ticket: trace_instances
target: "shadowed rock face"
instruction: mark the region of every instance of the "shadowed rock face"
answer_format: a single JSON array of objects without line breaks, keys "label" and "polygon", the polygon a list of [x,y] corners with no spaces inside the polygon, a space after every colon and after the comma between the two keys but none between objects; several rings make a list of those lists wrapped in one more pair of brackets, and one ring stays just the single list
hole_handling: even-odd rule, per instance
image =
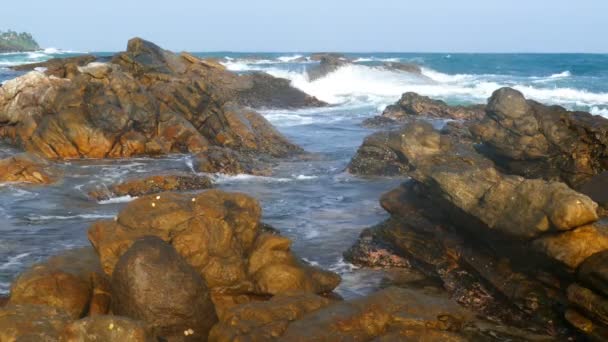
[{"label": "shadowed rock face", "polygon": [[112,310],[114,314],[130,317],[144,322],[160,336],[168,338],[183,336],[185,331],[193,330],[192,340],[205,340],[210,329],[217,320],[214,307],[210,297],[209,290],[201,276],[177,253],[173,247],[157,237],[149,236],[137,240],[123,255],[118,262],[112,275]]},{"label": "shadowed rock face", "polygon": [[258,73],[240,76],[230,72],[215,62],[202,60],[185,53],[178,55],[162,49],[152,43],[136,38],[129,42],[127,51],[118,54],[108,63],[87,63],[87,58],[70,61],[50,62],[47,74],[34,71],[0,86],[0,136],[48,158],[54,159],[89,158],[111,158],[184,152],[204,152],[211,146],[225,147],[237,151],[248,151],[279,157],[301,152],[300,148],[290,143],[261,116],[242,106],[269,107],[289,107],[318,106],[324,104],[289,85],[288,81]]},{"label": "shadowed rock face", "polygon": [[541,178],[564,181],[575,188],[605,170],[608,165],[608,119],[582,112],[572,112],[558,106],[546,106],[530,100],[526,100],[522,94],[514,89],[502,88],[493,93],[486,108],[487,116],[482,120],[471,127],[471,132],[483,142],[483,151],[498,164],[508,172],[531,178]]}]

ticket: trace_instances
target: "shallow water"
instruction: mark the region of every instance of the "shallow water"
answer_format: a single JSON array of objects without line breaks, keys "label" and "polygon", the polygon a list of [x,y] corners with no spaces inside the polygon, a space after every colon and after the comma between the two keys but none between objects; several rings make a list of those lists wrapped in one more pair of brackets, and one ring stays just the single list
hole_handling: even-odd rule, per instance
[{"label": "shallow water", "polygon": [[[311,62],[294,62],[295,54],[265,54],[257,59],[245,58],[245,54],[230,54],[224,65],[236,71],[264,70],[274,75],[289,78],[294,85],[332,104],[329,108],[292,111],[282,110],[260,111],[284,134],[314,155],[310,158],[282,162],[275,166],[273,177],[235,176],[214,175],[219,189],[245,192],[259,199],[264,209],[264,220],[293,240],[293,249],[308,261],[341,273],[344,280],[338,291],[347,298],[366,293],[378,287],[382,277],[369,275],[376,271],[356,269],[343,261],[341,255],[355,240],[363,228],[376,224],[388,216],[378,205],[378,196],[399,184],[401,179],[362,179],[342,172],[363,139],[373,131],[360,126],[361,121],[378,113],[388,104],[395,102],[404,91],[415,91],[453,103],[482,103],[497,87],[509,85],[521,90],[528,96],[541,101],[608,115],[608,55],[458,55],[436,54],[359,54],[350,56],[359,59],[360,65],[343,68],[314,82],[307,81],[304,70]],[[149,175],[170,170],[192,172],[190,156],[175,155],[162,158],[138,158],[126,160],[102,160],[74,161],[59,164],[65,175],[60,183],[46,187],[11,184],[0,186],[0,293],[8,291],[11,280],[27,266],[67,248],[87,245],[86,230],[96,220],[113,217],[130,198],[122,198],[99,203],[88,199],[86,191],[99,184],[112,184],[128,177]],[[57,56],[72,56],[73,52],[48,51],[36,53],[0,55],[0,82],[20,75],[1,66],[40,61]],[[402,61],[419,63],[424,67],[422,76],[378,69],[378,64],[384,61]],[[0,158],[12,155],[19,151],[0,144]],[[216,53],[200,55],[222,57],[228,54]]]}]

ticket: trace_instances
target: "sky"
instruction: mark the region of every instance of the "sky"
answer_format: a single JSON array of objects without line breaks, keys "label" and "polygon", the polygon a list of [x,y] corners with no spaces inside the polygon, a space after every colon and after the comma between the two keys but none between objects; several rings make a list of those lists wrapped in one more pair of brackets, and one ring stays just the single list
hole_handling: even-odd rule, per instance
[{"label": "sky", "polygon": [[608,52],[608,0],[400,0],[300,0],[296,1],[278,0],[150,0],[146,1],[118,0],[86,1],[78,0],[8,0],[0,4],[0,30],[10,29],[32,33],[41,46],[92,52],[124,50],[128,39],[137,36],[150,40],[168,49],[179,51],[309,52],[316,51],[369,52]]}]

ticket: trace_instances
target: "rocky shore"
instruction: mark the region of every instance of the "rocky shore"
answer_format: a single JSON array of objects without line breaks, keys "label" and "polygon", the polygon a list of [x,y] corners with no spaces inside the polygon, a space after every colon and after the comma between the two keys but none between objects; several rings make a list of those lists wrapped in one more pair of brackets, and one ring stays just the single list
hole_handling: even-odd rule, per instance
[{"label": "rocky shore", "polygon": [[[242,193],[213,189],[213,179],[198,173],[169,172],[127,179],[108,186],[84,189],[95,202],[126,196],[136,199],[125,205],[114,218],[93,222],[87,230],[89,247],[68,250],[28,268],[13,281],[8,299],[0,298],[0,341],[563,341],[608,340],[608,210],[604,186],[608,164],[607,119],[527,100],[516,90],[505,88],[496,90],[486,105],[457,106],[408,92],[379,116],[363,122],[367,126],[388,128],[366,138],[346,170],[358,176],[401,177],[404,184],[380,197],[380,205],[391,217],[365,230],[343,257],[359,267],[409,270],[414,277],[382,283],[374,293],[345,300],[335,292],[342,280],[340,275],[297,256],[288,237],[262,221],[262,208],[256,199]],[[26,152],[0,160],[0,182],[25,182],[42,185],[61,181],[61,171],[52,162],[88,158],[123,158],[181,153],[192,155],[192,170],[205,173],[269,175],[275,161],[304,153],[254,110],[259,107],[304,108],[326,105],[292,86],[289,81],[261,73],[233,74],[215,61],[170,52],[137,37],[129,41],[127,50],[105,60],[89,55],[18,67],[30,72],[0,86],[0,137]],[[308,75],[317,78],[353,62],[338,54],[321,54],[310,57],[320,62]],[[381,65],[411,73],[421,72],[415,65]]]}]

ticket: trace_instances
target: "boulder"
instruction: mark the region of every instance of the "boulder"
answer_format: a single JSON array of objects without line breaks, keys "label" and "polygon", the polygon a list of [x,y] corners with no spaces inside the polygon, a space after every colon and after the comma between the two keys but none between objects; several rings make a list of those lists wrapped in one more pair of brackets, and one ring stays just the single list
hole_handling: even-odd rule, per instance
[{"label": "boulder", "polygon": [[274,296],[270,300],[250,303],[236,306],[228,310],[210,332],[209,341],[225,342],[234,341],[266,341],[273,340],[282,335],[290,323],[299,319],[306,315],[330,304],[330,300],[310,293],[287,293]]},{"label": "boulder", "polygon": [[260,114],[244,106],[267,107],[288,107],[319,106],[323,103],[290,86],[288,81],[264,74],[236,75],[214,62],[200,59],[186,53],[175,54],[146,41],[137,38],[131,40],[126,51],[118,54],[106,63],[95,62],[87,64],[82,59],[62,62],[61,71],[50,75],[35,71],[10,81],[0,88],[0,135],[27,150],[52,159],[95,158],[113,158],[181,152],[202,152],[213,146],[224,147],[235,151],[262,154],[272,157],[283,157],[303,151],[278,133]]},{"label": "boulder", "polygon": [[309,81],[314,81],[322,78],[344,66],[350,64],[351,61],[348,58],[341,54],[331,53],[319,53],[311,55],[310,59],[313,61],[318,61],[319,65],[315,65],[307,69],[307,73]]},{"label": "boulder", "polygon": [[[423,331],[428,330],[438,333],[448,332],[447,336],[457,336],[462,326],[474,319],[472,314],[447,298],[435,297],[411,290],[392,287],[363,298],[351,301],[338,303],[315,311],[290,324],[281,337],[280,341],[322,341],[373,340],[377,338],[381,340],[384,335],[401,336],[399,340],[419,329]],[[416,336],[425,336],[419,332]],[[462,336],[458,340],[465,340]]]},{"label": "boulder", "polygon": [[33,266],[19,275],[12,284],[9,304],[14,305],[43,305],[56,308],[63,311],[73,319],[77,319],[86,315],[105,314],[109,309],[110,295],[109,282],[102,270],[95,252],[91,247],[71,250],[50,258],[45,262]]},{"label": "boulder", "polygon": [[96,316],[84,318],[66,325],[62,331],[60,337],[60,342],[85,342],[104,341],[139,342],[152,342],[157,340],[153,333],[141,322],[124,317],[114,316]]},{"label": "boulder", "polygon": [[94,55],[87,54],[73,57],[61,58],[53,58],[43,62],[19,65],[10,67],[12,70],[21,71],[30,71],[43,69],[44,74],[61,78],[66,78],[68,75],[67,71],[68,65],[85,66],[91,63],[103,61],[108,58],[99,57]]},{"label": "boulder", "polygon": [[604,296],[608,297],[608,251],[603,251],[594,254],[587,258],[585,260],[579,267],[578,272],[578,279],[587,286]]},{"label": "boulder", "polygon": [[128,196],[135,197],[169,191],[188,191],[208,189],[214,185],[209,177],[194,174],[176,173],[178,174],[156,175],[147,177],[142,179],[136,178],[106,187],[100,187],[89,192],[89,196],[97,200],[107,200],[113,197]]},{"label": "boulder", "polygon": [[482,120],[471,127],[472,132],[483,142],[483,152],[508,172],[531,178],[540,178],[563,181],[574,187],[581,185],[594,176],[604,171],[608,165],[607,161],[608,131],[608,119],[582,112],[572,112],[558,106],[546,106],[531,100],[526,100],[519,91],[509,88],[503,88],[494,92],[486,108],[487,116]]},{"label": "boulder", "polygon": [[608,223],[605,219],[590,225],[582,226],[567,232],[548,236],[541,237],[533,242],[533,246],[547,254],[549,257],[562,263],[570,269],[575,270],[588,258],[595,254],[608,250]]},{"label": "boulder", "polygon": [[580,310],[590,317],[599,322],[605,326],[608,325],[608,299],[598,295],[592,291],[584,287],[577,284],[572,284],[567,288],[568,300]]},{"label": "boulder", "polygon": [[462,106],[449,106],[444,101],[438,100],[434,100],[428,97],[411,92],[407,92],[402,95],[401,99],[394,104],[387,107],[381,115],[384,117],[399,121],[403,121],[412,116],[420,116],[432,118],[462,120],[474,120],[483,118],[485,116],[484,105]]},{"label": "boulder", "polygon": [[148,236],[135,241],[129,249],[122,255],[117,264],[112,275],[112,313],[143,321],[159,335],[169,339],[185,335],[192,340],[205,340],[211,328],[217,320],[214,307],[210,297],[209,289],[199,274],[177,253],[173,247],[158,237]]},{"label": "boulder", "polygon": [[70,317],[60,309],[41,305],[10,305],[0,308],[0,341],[28,341],[53,342],[58,341],[61,331],[66,324],[70,322]]},{"label": "boulder", "polygon": [[206,151],[194,155],[194,167],[198,172],[211,173],[219,173],[231,175],[244,174],[248,174],[266,176],[271,173],[270,161],[264,161],[265,158],[261,158],[252,154],[237,152],[228,148],[216,147],[211,147]]},{"label": "boulder", "polygon": [[331,292],[340,282],[339,276],[304,263],[290,251],[290,241],[285,237],[265,232],[264,225],[260,223],[261,209],[257,201],[243,194],[211,190],[195,195],[168,193],[141,197],[127,204],[115,220],[97,222],[89,229],[89,239],[99,254],[105,273],[111,274],[123,253],[139,238],[150,235],[159,237],[172,245],[205,280],[212,292],[219,292],[230,295],[272,295],[297,290],[318,293]]},{"label": "boulder", "polygon": [[0,160],[0,183],[5,182],[20,182],[36,184],[51,184],[58,180],[60,173],[51,163],[41,158],[31,154],[24,153]]}]

